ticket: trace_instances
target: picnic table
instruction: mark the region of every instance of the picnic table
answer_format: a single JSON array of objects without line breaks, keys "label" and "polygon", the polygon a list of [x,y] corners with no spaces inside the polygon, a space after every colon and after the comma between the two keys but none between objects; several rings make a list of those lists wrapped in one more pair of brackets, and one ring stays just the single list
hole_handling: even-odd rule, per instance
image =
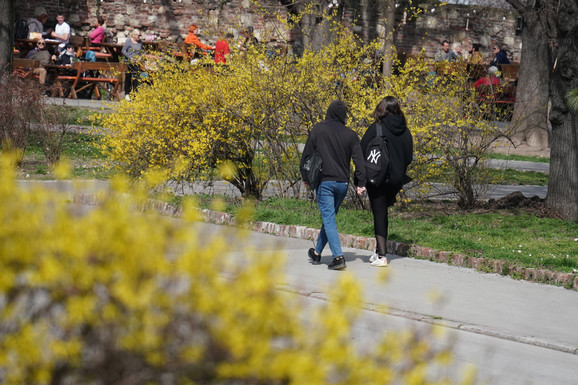
[{"label": "picnic table", "polygon": [[114,98],[120,102],[120,91],[123,77],[126,67],[126,63],[110,62],[76,62],[71,66],[51,66],[54,67],[59,67],[60,71],[63,67],[68,70],[58,75],[53,89],[52,96],[57,94],[61,97],[67,96],[71,99],[77,99],[80,92],[86,91],[98,98],[102,95],[100,88],[105,88],[110,95],[110,99]]},{"label": "picnic table", "polygon": [[[101,42],[103,43],[92,43],[93,46],[98,47],[104,47],[111,56],[111,61],[120,62],[123,55],[122,50],[125,44],[109,43]],[[143,49],[147,50],[156,49],[160,43],[156,41],[143,41]]]}]

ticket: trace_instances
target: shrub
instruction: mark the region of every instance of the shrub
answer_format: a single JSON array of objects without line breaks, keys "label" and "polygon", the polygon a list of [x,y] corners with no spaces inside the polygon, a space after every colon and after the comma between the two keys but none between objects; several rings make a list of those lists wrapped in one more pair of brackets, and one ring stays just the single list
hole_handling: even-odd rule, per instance
[{"label": "shrub", "polygon": [[64,137],[70,129],[67,120],[68,113],[65,109],[53,106],[43,100],[42,94],[44,90],[34,79],[22,79],[9,74],[3,74],[0,80],[0,111],[0,147],[3,151],[18,154],[15,160],[17,164],[22,162],[30,137],[31,129],[41,132],[40,138],[47,165],[52,168],[60,159]]},{"label": "shrub", "polygon": [[142,86],[130,104],[122,103],[116,114],[105,116],[103,125],[111,129],[106,144],[111,161],[132,176],[138,178],[151,169],[166,169],[171,179],[178,181],[210,180],[221,177],[214,171],[222,164],[232,165],[234,172],[226,178],[245,196],[260,198],[264,188],[272,180],[282,184],[282,190],[298,194],[300,187],[298,166],[300,155],[299,148],[313,125],[324,118],[326,109],[331,100],[340,98],[349,103],[352,111],[350,125],[356,127],[367,122],[368,109],[374,107],[377,95],[358,78],[362,71],[369,72],[371,64],[360,64],[363,55],[372,55],[373,46],[364,47],[336,24],[335,33],[342,37],[335,43],[318,51],[308,50],[299,58],[257,50],[253,50],[243,54],[237,52],[227,66],[216,66],[211,69],[200,66],[190,68],[187,63],[176,64],[169,61],[159,65],[159,70],[149,73],[150,84]]},{"label": "shrub", "polygon": [[41,97],[41,86],[36,82],[22,79],[8,73],[3,72],[0,78],[0,115],[0,149],[3,151],[11,151],[19,155],[14,159],[17,163],[21,162],[28,143],[29,134],[31,129],[31,124],[35,123],[39,121],[39,114],[43,105]]}]

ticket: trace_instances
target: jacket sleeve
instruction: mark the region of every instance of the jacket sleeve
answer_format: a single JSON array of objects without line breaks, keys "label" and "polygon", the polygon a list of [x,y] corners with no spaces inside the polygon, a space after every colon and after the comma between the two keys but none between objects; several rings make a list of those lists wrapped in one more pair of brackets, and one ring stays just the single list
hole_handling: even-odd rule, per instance
[{"label": "jacket sleeve", "polygon": [[203,44],[198,38],[197,36],[193,35],[192,36],[190,40],[190,43],[193,44],[199,48],[205,50],[212,50],[213,48],[213,47]]},{"label": "jacket sleeve", "polygon": [[354,179],[354,183],[359,187],[366,187],[367,179],[366,175],[364,158],[360,143],[356,135],[355,141],[353,145],[352,158],[355,166]]},{"label": "jacket sleeve", "polygon": [[303,166],[305,158],[309,155],[315,151],[314,138],[314,134],[312,130],[307,140],[301,157],[300,164],[300,168]]}]

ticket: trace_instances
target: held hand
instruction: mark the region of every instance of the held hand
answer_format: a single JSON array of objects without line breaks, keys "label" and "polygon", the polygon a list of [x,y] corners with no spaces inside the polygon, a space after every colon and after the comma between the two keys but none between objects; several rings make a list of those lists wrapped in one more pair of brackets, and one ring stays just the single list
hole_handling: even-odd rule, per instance
[{"label": "held hand", "polygon": [[360,196],[364,194],[366,192],[366,188],[364,187],[357,187],[356,190],[357,190],[357,194]]}]

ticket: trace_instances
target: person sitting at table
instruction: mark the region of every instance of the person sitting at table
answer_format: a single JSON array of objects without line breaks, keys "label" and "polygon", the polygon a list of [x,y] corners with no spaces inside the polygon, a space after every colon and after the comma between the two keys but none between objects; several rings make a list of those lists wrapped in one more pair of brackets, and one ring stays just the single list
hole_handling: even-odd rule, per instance
[{"label": "person sitting at table", "polygon": [[440,62],[438,61],[442,61],[449,60],[450,54],[451,56],[450,44],[448,40],[443,40],[441,44],[441,48],[440,49],[435,55],[435,61]]},{"label": "person sitting at table", "polygon": [[198,58],[201,56],[196,55],[196,48],[200,48],[201,50],[205,50],[210,51],[215,49],[215,47],[203,44],[199,39],[197,35],[198,35],[199,30],[197,26],[193,24],[189,26],[189,32],[187,36],[184,41],[188,60],[193,60]]},{"label": "person sitting at table", "polygon": [[[51,54],[47,51],[46,41],[43,39],[39,39],[36,43],[36,48],[28,52],[26,56],[27,59],[38,60],[41,65],[46,65],[51,63]],[[32,70],[33,74],[38,75],[40,84],[44,85],[46,81],[47,73],[46,69],[42,67],[39,67]]]},{"label": "person sitting at table", "polygon": [[470,45],[469,50],[469,57],[468,62],[471,64],[481,64],[483,59],[482,55],[480,51],[480,44],[478,43],[474,43]]},{"label": "person sitting at table", "polygon": [[259,45],[259,41],[254,35],[254,29],[252,26],[248,26],[243,32],[243,34],[245,38],[241,43],[239,46],[239,50],[243,51],[247,51],[250,47],[254,47],[255,48]]},{"label": "person sitting at table", "polygon": [[28,29],[29,37],[31,33],[39,33],[43,36],[47,35],[44,31],[44,24],[48,21],[48,16],[46,11],[44,7],[40,6],[35,8],[34,13],[34,17],[27,20]]},{"label": "person sitting at table", "polygon": [[96,26],[89,36],[91,43],[102,43],[104,39],[105,35],[105,31],[103,26],[105,22],[104,18],[100,16],[98,18],[97,16]]},{"label": "person sitting at table", "polygon": [[60,41],[58,48],[59,51],[63,51],[66,45],[69,41],[70,35],[70,28],[69,24],[65,22],[65,17],[63,12],[57,12],[57,23],[53,31],[51,32],[50,37],[53,39]]},{"label": "person sitting at table", "polygon": [[492,93],[495,98],[501,97],[501,94],[497,88],[501,85],[501,81],[499,77],[499,71],[497,67],[491,66],[488,70],[488,75],[477,80],[474,86],[479,93],[481,98],[485,98],[487,95],[483,91],[488,89],[492,90]]},{"label": "person sitting at table", "polygon": [[214,62],[217,63],[225,64],[228,57],[230,53],[230,48],[228,43],[235,37],[231,32],[226,34],[224,39],[219,39],[216,43],[215,47]]},{"label": "person sitting at table", "polygon": [[64,50],[63,50],[57,58],[54,54],[52,58],[54,59],[57,65],[70,66],[75,62],[76,56],[76,47],[71,43],[67,43]]},{"label": "person sitting at table", "polygon": [[497,67],[502,65],[503,64],[510,64],[510,61],[504,47],[501,47],[497,44],[496,44],[492,46],[492,48],[494,53],[494,57],[492,61],[490,62],[490,66],[495,66]]},{"label": "person sitting at table", "polygon": [[139,56],[141,55],[143,46],[140,37],[140,31],[134,30],[131,34],[129,39],[126,40],[122,49],[122,53],[128,61],[127,71],[125,74],[125,99],[130,102],[130,93],[138,88],[139,82],[138,82],[141,72],[140,65],[138,62]]}]

